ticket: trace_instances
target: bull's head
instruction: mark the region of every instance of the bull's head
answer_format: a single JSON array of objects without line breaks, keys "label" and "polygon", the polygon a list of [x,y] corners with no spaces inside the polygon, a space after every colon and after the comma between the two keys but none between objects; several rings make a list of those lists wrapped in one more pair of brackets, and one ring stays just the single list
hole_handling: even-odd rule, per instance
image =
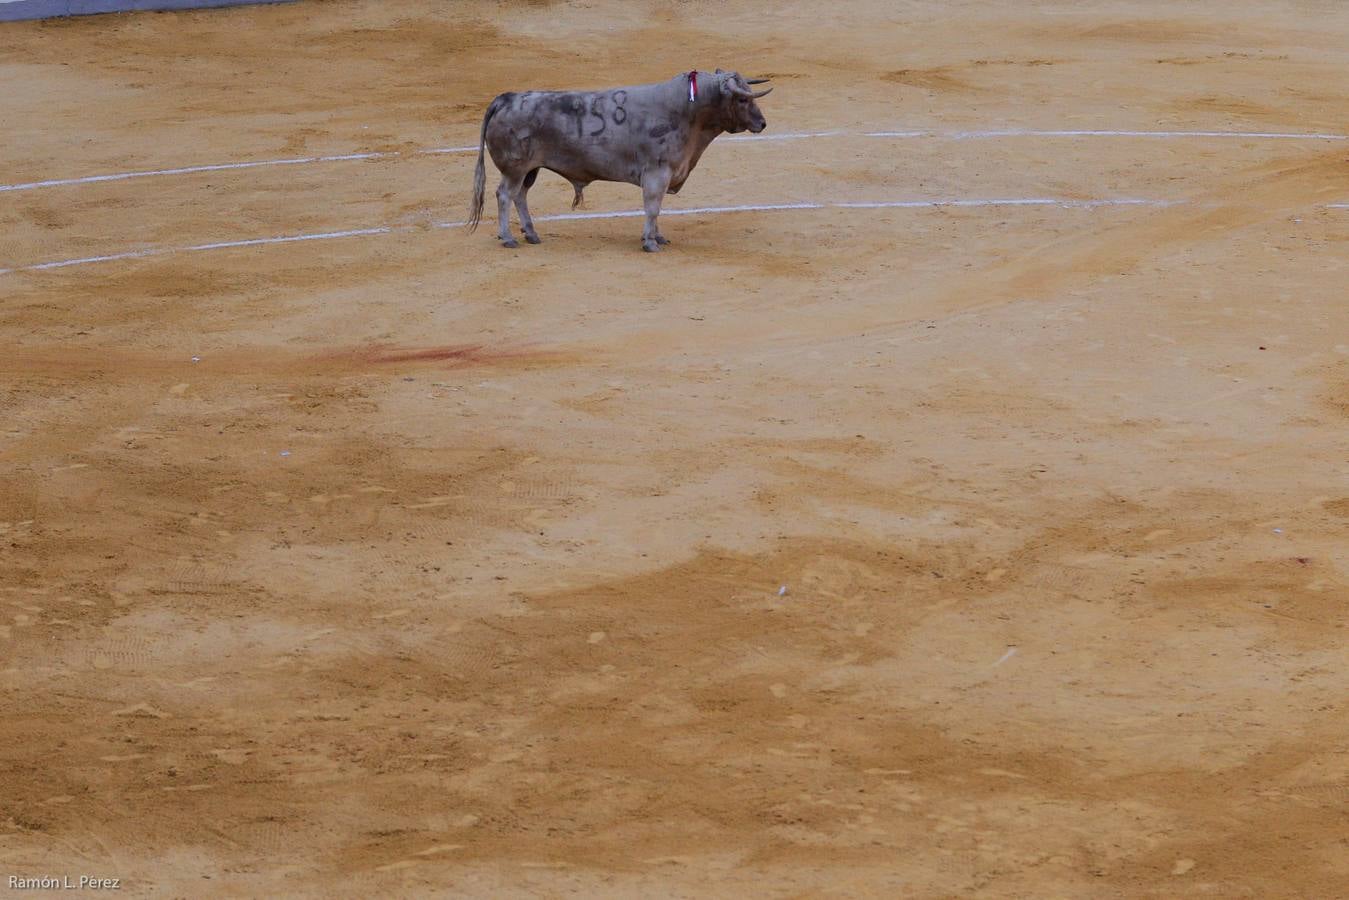
[{"label": "bull's head", "polygon": [[717,69],[716,74],[719,88],[716,108],[719,118],[719,126],[729,133],[739,133],[747,130],[753,133],[762,132],[766,127],[766,120],[755,101],[771,92],[772,87],[757,92],[751,91],[750,86],[765,83],[767,79],[746,79],[737,72],[727,72]]}]

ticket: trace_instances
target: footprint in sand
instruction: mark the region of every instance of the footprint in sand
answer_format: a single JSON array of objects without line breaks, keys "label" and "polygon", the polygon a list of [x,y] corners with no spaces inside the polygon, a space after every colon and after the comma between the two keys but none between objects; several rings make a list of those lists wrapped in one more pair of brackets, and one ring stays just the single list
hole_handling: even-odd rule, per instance
[{"label": "footprint in sand", "polygon": [[210,751],[210,755],[219,760],[231,765],[241,765],[247,760],[252,751],[245,749],[219,748]]},{"label": "footprint in sand", "polygon": [[89,649],[85,657],[86,663],[95,669],[105,671],[111,669],[133,669],[147,666],[152,661],[151,646],[145,639],[131,638],[115,638],[101,642]]},{"label": "footprint in sand", "polygon": [[170,713],[158,709],[147,703],[140,703],[133,706],[112,712],[112,716],[122,716],[152,718],[167,719],[172,717]]},{"label": "footprint in sand", "polygon": [[374,871],[379,872],[389,872],[409,868],[418,864],[419,860],[405,859],[376,867]]},{"label": "footprint in sand", "polygon": [[171,574],[167,587],[169,593],[196,595],[205,594],[223,594],[237,588],[239,583],[233,579],[231,570],[223,566],[185,561],[177,565]]}]

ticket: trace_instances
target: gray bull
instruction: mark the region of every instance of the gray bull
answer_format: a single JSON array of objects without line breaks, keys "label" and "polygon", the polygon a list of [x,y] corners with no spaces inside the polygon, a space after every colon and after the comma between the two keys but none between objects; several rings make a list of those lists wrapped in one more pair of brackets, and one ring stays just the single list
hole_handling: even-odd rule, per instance
[{"label": "gray bull", "polygon": [[503,175],[497,191],[500,241],[510,249],[518,246],[509,229],[510,204],[515,203],[526,242],[540,243],[525,200],[542,167],[570,180],[575,190],[573,209],[581,202],[583,189],[594,180],[628,183],[642,187],[645,212],[642,247],[651,252],[668,243],[656,225],[664,193],[677,194],[711,142],[723,132],[763,131],[767,123],[755,100],[772,91],[751,92],[750,86],[764,82],[717,69],[714,74],[690,72],[660,83],[594,92],[530,92],[501,94],[490,103],[483,120],[469,227],[475,230],[482,216],[485,188],[484,146]]}]

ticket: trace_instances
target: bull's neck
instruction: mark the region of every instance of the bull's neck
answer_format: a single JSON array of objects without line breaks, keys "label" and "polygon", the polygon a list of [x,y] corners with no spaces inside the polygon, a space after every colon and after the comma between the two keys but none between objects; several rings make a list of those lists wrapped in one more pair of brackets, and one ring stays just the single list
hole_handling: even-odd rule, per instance
[{"label": "bull's neck", "polygon": [[724,131],[717,122],[716,110],[712,108],[710,104],[699,102],[694,107],[690,114],[691,135],[700,152]]},{"label": "bull's neck", "polygon": [[691,134],[695,143],[699,146],[700,150],[704,148],[725,131],[715,122],[715,117],[712,110],[708,109],[695,113],[692,122]]},{"label": "bull's neck", "polygon": [[715,112],[711,95],[714,89],[714,80],[705,73],[698,73],[698,100],[691,102],[687,102],[688,88],[687,73],[675,78],[673,83],[679,99],[686,110],[686,115],[692,127],[693,134],[701,141],[703,148],[724,131],[715,123]]}]

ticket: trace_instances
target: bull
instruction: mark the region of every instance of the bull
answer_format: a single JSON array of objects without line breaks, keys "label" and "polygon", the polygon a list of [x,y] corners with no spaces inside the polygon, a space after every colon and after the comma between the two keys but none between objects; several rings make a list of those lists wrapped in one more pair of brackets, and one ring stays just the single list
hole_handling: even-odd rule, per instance
[{"label": "bull", "polygon": [[722,133],[763,132],[767,123],[756,101],[773,90],[751,91],[751,86],[767,82],[718,69],[713,74],[691,71],[659,83],[592,92],[507,92],[493,99],[483,118],[468,228],[474,231],[482,218],[486,180],[484,147],[503,177],[497,189],[499,238],[505,248],[519,247],[510,230],[510,206],[515,205],[526,242],[541,243],[527,206],[527,194],[543,168],[568,179],[574,189],[573,209],[580,204],[585,186],[596,181],[628,183],[642,188],[645,216],[641,247],[651,253],[670,243],[661,233],[657,222],[664,194],[677,194],[710,144]]}]

